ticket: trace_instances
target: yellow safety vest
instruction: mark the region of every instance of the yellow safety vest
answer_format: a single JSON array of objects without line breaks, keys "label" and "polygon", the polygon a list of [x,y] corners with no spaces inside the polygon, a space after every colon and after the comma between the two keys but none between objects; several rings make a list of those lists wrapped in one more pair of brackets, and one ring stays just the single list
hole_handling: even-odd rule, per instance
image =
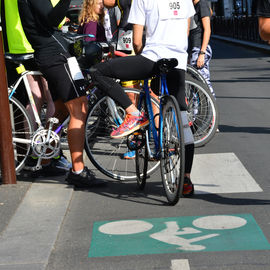
[{"label": "yellow safety vest", "polygon": [[[21,22],[18,9],[18,5],[17,0],[5,0],[5,4],[4,6],[5,10],[6,30],[7,40],[9,49],[9,53],[16,54],[33,53],[34,51],[32,48],[25,35]],[[61,0],[51,0],[52,5],[54,6]],[[60,27],[64,24],[65,20],[65,18],[61,23],[59,27]]]},{"label": "yellow safety vest", "polygon": [[5,8],[6,31],[8,45],[9,49],[9,53],[18,54],[30,53],[34,52],[24,33],[19,15],[18,8],[17,0],[5,0],[4,8]]}]

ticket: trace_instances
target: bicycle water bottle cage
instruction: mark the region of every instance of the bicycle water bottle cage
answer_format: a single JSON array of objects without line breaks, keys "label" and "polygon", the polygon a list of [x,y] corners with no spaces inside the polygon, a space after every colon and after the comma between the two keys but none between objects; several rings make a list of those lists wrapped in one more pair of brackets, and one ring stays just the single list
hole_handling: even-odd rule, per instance
[{"label": "bicycle water bottle cage", "polygon": [[157,61],[157,67],[160,75],[161,74],[166,74],[170,71],[179,64],[178,63],[178,62],[176,58],[163,58]]}]

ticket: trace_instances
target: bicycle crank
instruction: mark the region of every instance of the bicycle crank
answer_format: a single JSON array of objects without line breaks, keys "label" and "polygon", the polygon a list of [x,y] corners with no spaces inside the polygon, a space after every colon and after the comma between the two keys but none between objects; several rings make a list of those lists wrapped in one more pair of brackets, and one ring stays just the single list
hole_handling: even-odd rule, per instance
[{"label": "bicycle crank", "polygon": [[49,128],[45,129],[41,126],[33,135],[33,136],[31,144],[33,152],[36,156],[41,158],[44,159],[49,159],[58,155],[60,151],[60,138],[57,133],[55,133],[52,129],[53,125],[58,123],[58,119],[54,118],[50,118],[49,121]]}]

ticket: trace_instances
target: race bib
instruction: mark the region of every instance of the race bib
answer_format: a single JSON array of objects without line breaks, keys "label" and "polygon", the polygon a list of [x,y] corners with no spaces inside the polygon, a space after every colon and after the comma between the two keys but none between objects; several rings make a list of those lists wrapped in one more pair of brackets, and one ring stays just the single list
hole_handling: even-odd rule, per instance
[{"label": "race bib", "polygon": [[76,58],[75,57],[71,57],[67,59],[68,64],[72,79],[75,81],[77,80],[81,80],[84,79],[83,75],[81,71],[78,63]]},{"label": "race bib", "polygon": [[160,19],[163,20],[172,19],[176,19],[185,18],[186,14],[186,10],[185,1],[181,0],[158,0],[158,4]]},{"label": "race bib", "polygon": [[133,43],[132,30],[124,31],[123,29],[119,29],[118,39],[117,46],[117,50],[133,51]]}]

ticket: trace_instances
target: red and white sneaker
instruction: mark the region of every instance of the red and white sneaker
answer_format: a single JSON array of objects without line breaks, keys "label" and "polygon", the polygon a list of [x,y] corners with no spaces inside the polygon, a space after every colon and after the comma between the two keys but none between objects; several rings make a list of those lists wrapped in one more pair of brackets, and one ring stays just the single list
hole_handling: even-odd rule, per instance
[{"label": "red and white sneaker", "polygon": [[193,195],[194,193],[194,186],[191,181],[190,178],[186,177],[184,179],[183,189],[182,193],[184,197],[189,197]]},{"label": "red and white sneaker", "polygon": [[149,124],[149,120],[145,115],[143,112],[140,116],[136,116],[129,114],[127,114],[123,122],[118,128],[113,131],[112,132],[110,136],[116,139],[121,138],[130,134],[143,127],[148,125]]}]

